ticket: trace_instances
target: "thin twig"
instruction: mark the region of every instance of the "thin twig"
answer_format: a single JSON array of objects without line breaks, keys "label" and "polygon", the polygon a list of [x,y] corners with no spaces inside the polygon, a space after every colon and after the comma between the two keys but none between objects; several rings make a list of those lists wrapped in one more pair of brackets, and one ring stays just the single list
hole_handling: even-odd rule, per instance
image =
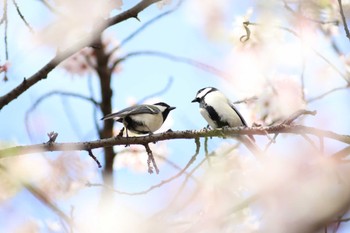
[{"label": "thin twig", "polygon": [[5,52],[5,59],[7,60],[9,59],[8,50],[8,42],[7,38],[8,30],[8,4],[7,0],[4,0],[4,9],[3,13],[4,27],[4,36]]},{"label": "thin twig", "polygon": [[[93,118],[95,129],[100,138],[102,138],[101,131],[98,121],[99,118],[97,113],[99,108],[100,107],[96,105],[91,107],[93,107]],[[95,99],[94,94],[93,83],[93,79],[90,75],[87,79],[88,91],[89,89],[90,95],[90,99]]]},{"label": "thin twig", "polygon": [[175,7],[156,16],[150,20],[145,23],[139,28],[122,40],[118,46],[111,51],[111,53],[112,53],[117,50],[131,40],[140,33],[155,22],[164,17],[172,13],[178,9],[180,7],[184,0],[179,0]]},{"label": "thin twig", "polygon": [[33,105],[26,111],[25,116],[25,120],[26,130],[29,137],[31,138],[31,133],[29,125],[29,118],[30,114],[34,111],[41,102],[52,96],[57,95],[68,97],[72,97],[87,101],[92,102],[95,107],[99,107],[100,105],[101,104],[91,97],[87,97],[76,93],[61,91],[52,91],[43,95],[35,101]]},{"label": "thin twig", "polygon": [[348,26],[346,20],[344,13],[342,4],[342,0],[338,0],[338,1],[340,12],[341,17],[343,22],[344,28],[345,34],[346,32],[346,36],[350,41],[350,34]]},{"label": "thin twig", "polygon": [[211,166],[211,162],[209,157],[208,146],[208,137],[205,137],[204,140],[204,148],[205,156],[208,162],[208,165]]},{"label": "thin twig", "polygon": [[[298,118],[302,115],[316,115],[317,112],[316,111],[300,110],[294,113],[282,122],[282,124],[290,125],[292,123]],[[278,138],[279,133],[276,133],[273,138],[269,140],[269,141],[265,147],[264,151],[265,153],[272,144],[273,143],[275,143],[277,136]],[[306,137],[306,135],[305,134],[301,134],[301,135]]]},{"label": "thin twig", "polygon": [[51,12],[56,13],[58,13],[56,9],[52,6],[45,0],[38,0],[42,3],[43,3],[44,6],[48,8]]},{"label": "thin twig", "polygon": [[310,98],[305,102],[309,103],[314,102],[314,101],[319,100],[334,92],[347,89],[350,87],[350,83],[344,86],[334,88],[324,93],[314,97]]},{"label": "thin twig", "polygon": [[309,143],[316,151],[321,152],[317,146],[313,140],[312,142],[312,139],[308,136],[305,134],[301,134],[302,137],[308,142],[309,142]]},{"label": "thin twig", "polygon": [[285,120],[284,119],[283,124],[285,124],[289,125],[293,122],[298,118],[303,115],[311,115],[315,116],[317,113],[317,111],[301,110],[299,110],[297,111],[290,116]]},{"label": "thin twig", "polygon": [[167,59],[176,62],[187,64],[212,74],[216,75],[219,77],[225,78],[229,78],[231,76],[230,75],[222,71],[211,65],[190,58],[174,55],[166,52],[149,50],[142,50],[144,51],[139,51],[131,52],[127,54],[115,61],[115,63],[119,63],[126,60],[131,57],[140,56],[152,56]]},{"label": "thin twig", "polygon": [[147,189],[142,191],[136,192],[125,192],[114,189],[113,187],[107,186],[103,184],[99,184],[87,183],[86,185],[89,187],[102,187],[119,194],[134,196],[138,195],[142,195],[146,194],[155,189],[159,188],[168,183],[178,178],[184,174],[187,170],[193,163],[196,159],[196,158],[199,153],[199,148],[200,150],[199,144],[197,144],[197,141],[200,140],[196,138],[195,140],[196,142],[196,149],[195,153],[188,162],[183,169],[173,176],[167,179],[163,180],[159,183],[155,185],[151,186]]},{"label": "thin twig", "polygon": [[257,96],[254,96],[250,97],[240,100],[233,102],[233,104],[250,103],[248,102],[250,102],[258,100],[258,97]]},{"label": "thin twig", "polygon": [[[61,105],[63,109],[63,111],[68,121],[71,128],[75,135],[79,138],[83,138],[82,134],[83,136],[82,130],[79,123],[82,121],[78,118],[82,116],[77,115],[79,114],[74,114],[75,105],[72,109],[72,107],[68,98],[65,98],[65,96],[60,96]],[[68,129],[68,124],[67,127]]]},{"label": "thin twig", "polygon": [[264,149],[264,152],[268,152],[267,151],[272,144],[276,142],[276,138],[277,138],[279,134],[277,133],[275,133],[273,138],[269,139],[269,141],[266,145]]},{"label": "thin twig", "polygon": [[[180,171],[182,168],[174,162],[170,160],[164,156],[157,154],[154,155],[154,156],[162,160],[178,171]],[[184,174],[186,177],[186,179],[192,179],[194,182],[199,183],[199,180],[195,177],[191,176],[193,175],[186,171],[185,170]],[[119,153],[120,155],[120,152]]]},{"label": "thin twig", "polygon": [[[176,202],[180,195],[184,189],[189,179],[186,177],[184,181],[182,183],[176,194],[175,194],[173,199],[168,205],[166,208],[163,209],[168,210],[176,203]],[[217,152],[216,151],[212,151],[208,156],[201,160],[189,173],[191,175],[200,168],[209,157],[211,157],[215,156]],[[225,156],[229,154],[232,151],[236,149],[240,144],[241,143],[236,143],[236,144],[226,150],[219,155],[224,156]],[[179,209],[183,209],[193,200],[194,196],[193,194],[192,197],[188,198],[189,199],[182,204],[183,205],[176,207]],[[160,212],[155,215],[158,215],[162,213],[162,211],[161,210]],[[194,193],[199,193],[198,190]]]},{"label": "thin twig", "polygon": [[320,150],[323,155],[324,152],[324,137],[320,136],[319,138]]},{"label": "thin twig", "polygon": [[98,160],[94,155],[92,152],[91,148],[90,150],[87,150],[88,153],[91,158],[97,163],[98,167],[98,168],[102,168],[102,166]]},{"label": "thin twig", "polygon": [[290,12],[296,17],[299,19],[303,19],[319,24],[323,25],[327,24],[331,24],[338,25],[339,23],[339,21],[338,20],[328,21],[322,21],[317,19],[313,19],[306,16],[298,12],[297,12],[291,8],[285,0],[283,0],[284,5],[286,9]]},{"label": "thin twig", "polygon": [[[310,45],[309,44],[310,49],[320,58],[325,62],[345,81],[346,81],[347,84],[350,84],[350,80],[348,79],[347,75],[343,74],[333,63],[319,52],[314,48]],[[272,26],[274,27],[285,31],[290,33],[296,37],[301,40],[302,38],[299,34],[291,29],[281,26]],[[245,22],[243,22],[244,27],[248,27],[248,25],[259,26],[261,26],[261,24],[247,21]],[[249,34],[247,30],[247,34],[242,36],[244,39],[245,37],[244,41],[246,41],[250,39],[250,32],[249,30]]]},{"label": "thin twig", "polygon": [[137,102],[138,104],[142,104],[143,103],[147,100],[151,98],[159,96],[167,92],[170,88],[173,83],[173,77],[170,76],[168,79],[168,81],[166,85],[160,90],[156,92],[144,97]]},{"label": "thin twig", "polygon": [[156,174],[159,174],[159,169],[154,158],[153,153],[148,144],[144,144],[144,146],[146,150],[148,157],[147,163],[148,167],[148,171],[150,175],[151,174],[153,173],[153,169],[151,165],[151,162],[156,172]]},{"label": "thin twig", "polygon": [[30,24],[28,22],[25,18],[20,9],[19,8],[18,4],[17,4],[16,0],[12,0],[13,3],[17,11],[17,12],[21,19],[30,31],[30,32],[34,33],[34,31]]}]

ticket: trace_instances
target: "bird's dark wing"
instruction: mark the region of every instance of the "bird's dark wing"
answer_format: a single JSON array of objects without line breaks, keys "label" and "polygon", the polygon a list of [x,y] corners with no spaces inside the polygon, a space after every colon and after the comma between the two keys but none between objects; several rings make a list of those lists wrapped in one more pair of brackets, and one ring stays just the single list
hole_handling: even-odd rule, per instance
[{"label": "bird's dark wing", "polygon": [[[248,127],[247,123],[246,122],[243,117],[239,112],[234,106],[231,102],[230,104],[231,108],[235,111],[241,120],[241,121],[243,125],[243,126]],[[255,142],[255,139],[253,135],[248,135],[249,138],[254,142]]]},{"label": "bird's dark wing", "polygon": [[128,107],[118,112],[109,114],[102,118],[102,120],[104,120],[114,118],[121,118],[132,115],[141,114],[156,114],[160,112],[160,109],[153,105],[149,105],[143,104],[145,105],[141,105]]},{"label": "bird's dark wing", "polygon": [[240,113],[230,101],[229,103],[232,109],[236,112],[240,119],[243,125],[244,126],[248,127],[248,126],[242,115]]}]

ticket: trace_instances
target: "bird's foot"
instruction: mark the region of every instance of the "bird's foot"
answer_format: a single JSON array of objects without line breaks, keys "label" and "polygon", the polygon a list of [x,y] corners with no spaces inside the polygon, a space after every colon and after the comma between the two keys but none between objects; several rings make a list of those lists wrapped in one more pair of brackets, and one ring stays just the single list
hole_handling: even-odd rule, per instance
[{"label": "bird's foot", "polygon": [[211,128],[209,124],[203,128],[203,131],[207,131],[212,129]]}]

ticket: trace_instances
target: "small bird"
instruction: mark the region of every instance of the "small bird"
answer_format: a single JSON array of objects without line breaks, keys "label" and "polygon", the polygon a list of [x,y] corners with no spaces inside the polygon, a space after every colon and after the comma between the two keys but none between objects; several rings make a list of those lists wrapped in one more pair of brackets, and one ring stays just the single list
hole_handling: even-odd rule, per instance
[{"label": "small bird", "polygon": [[100,120],[115,119],[119,122],[123,123],[126,130],[126,134],[128,138],[128,130],[134,133],[139,134],[151,134],[160,128],[166,119],[170,111],[176,109],[163,102],[159,102],[152,105],[144,104],[129,107],[115,113],[109,114],[105,116]]},{"label": "small bird", "polygon": [[[205,119],[208,123],[210,127],[214,128],[233,127],[243,126],[247,127],[247,124],[243,117],[226,96],[217,89],[213,87],[207,87],[200,89],[197,93],[196,98],[191,101],[194,102],[198,102],[200,107],[200,113]],[[249,135],[250,139],[254,140],[253,136]]]}]

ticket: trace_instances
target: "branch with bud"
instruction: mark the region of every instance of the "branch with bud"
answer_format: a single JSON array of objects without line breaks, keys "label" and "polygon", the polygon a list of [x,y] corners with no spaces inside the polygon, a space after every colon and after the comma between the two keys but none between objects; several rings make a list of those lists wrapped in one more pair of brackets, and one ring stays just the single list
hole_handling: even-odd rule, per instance
[{"label": "branch with bud", "polygon": [[[58,151],[88,151],[90,156],[99,164],[98,160],[92,156],[92,150],[97,148],[110,147],[121,145],[144,145],[151,161],[156,171],[158,170],[155,162],[152,158],[152,151],[149,149],[148,144],[166,140],[187,139],[193,139],[213,137],[236,137],[240,135],[264,135],[273,134],[277,135],[282,133],[289,134],[294,134],[303,136],[308,135],[316,136],[318,138],[329,138],[350,145],[350,135],[343,135],[330,131],[302,125],[292,125],[291,123],[301,115],[308,114],[317,114],[311,111],[301,110],[292,115],[286,120],[281,123],[272,126],[264,127],[260,126],[256,127],[240,127],[217,129],[211,129],[205,128],[201,130],[169,131],[162,133],[154,134],[146,136],[132,137],[124,137],[120,136],[92,141],[69,143],[58,143],[53,140],[49,140],[47,143],[23,146],[16,146],[0,150],[0,158],[34,153]],[[349,150],[346,150],[336,154],[341,154],[342,159],[348,155]],[[336,159],[340,159],[338,155]]]}]

